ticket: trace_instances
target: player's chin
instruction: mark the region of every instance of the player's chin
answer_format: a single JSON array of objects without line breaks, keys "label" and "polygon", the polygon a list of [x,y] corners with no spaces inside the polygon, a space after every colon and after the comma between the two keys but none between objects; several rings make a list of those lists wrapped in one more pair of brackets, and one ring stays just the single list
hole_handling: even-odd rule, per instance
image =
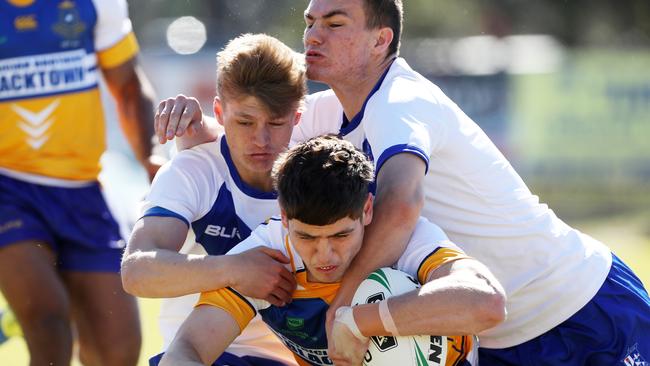
[{"label": "player's chin", "polygon": [[344,270],[339,266],[330,266],[333,268],[322,268],[318,267],[313,269],[312,272],[318,280],[318,282],[326,283],[330,283],[339,282],[343,276]]},{"label": "player's chin", "polygon": [[323,68],[315,65],[312,65],[308,64],[306,68],[306,75],[309,80],[314,81],[325,83],[327,83],[328,79],[325,75]]},{"label": "player's chin", "polygon": [[267,172],[271,170],[273,166],[274,160],[274,159],[270,157],[266,158],[255,157],[257,158],[252,158],[248,159],[248,164],[250,169],[259,172]]}]

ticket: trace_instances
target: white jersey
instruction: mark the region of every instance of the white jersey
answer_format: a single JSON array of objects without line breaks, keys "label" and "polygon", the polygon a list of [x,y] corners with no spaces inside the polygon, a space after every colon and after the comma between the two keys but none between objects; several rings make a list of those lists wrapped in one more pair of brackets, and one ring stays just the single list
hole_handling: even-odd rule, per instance
[{"label": "white jersey", "polygon": [[[276,193],[263,192],[247,185],[242,181],[231,159],[225,136],[221,136],[217,141],[197,146],[192,149],[181,151],[157,173],[144,203],[143,216],[168,216],[175,217],[185,222],[193,230],[197,243],[183,246],[182,253],[205,253],[213,255],[223,255],[248,236],[254,228],[279,212]],[[275,359],[290,364],[295,363],[290,353],[284,350],[276,336],[257,318],[252,322],[250,327],[238,337],[227,351],[240,356],[249,355]],[[162,349],[167,349],[181,324],[192,310],[198,298],[198,294],[163,300],[159,322],[164,344]]]},{"label": "white jersey", "polygon": [[507,308],[508,316],[505,322],[480,334],[481,346],[489,348],[504,348],[523,343],[555,327],[580,309],[594,296],[605,280],[611,265],[611,253],[605,245],[565,224],[529,190],[510,164],[480,128],[435,85],[411,69],[403,59],[397,58],[369,96],[360,113],[351,121],[345,120],[342,108],[331,90],[308,97],[306,110],[291,139],[296,141],[326,133],[335,133],[350,141],[373,158],[377,173],[388,158],[399,153],[412,153],[422,158],[428,166],[424,183],[426,203],[421,214],[441,227],[450,238],[470,255],[486,264],[504,286],[508,297]]}]

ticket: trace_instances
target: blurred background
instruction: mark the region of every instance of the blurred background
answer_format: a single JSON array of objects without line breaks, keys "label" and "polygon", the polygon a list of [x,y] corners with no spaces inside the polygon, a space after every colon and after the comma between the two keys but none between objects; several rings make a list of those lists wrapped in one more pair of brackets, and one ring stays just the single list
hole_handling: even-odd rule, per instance
[{"label": "blurred background", "polygon": [[[539,0],[534,2],[519,0],[404,0],[405,18],[401,54],[413,68],[432,80],[481,126],[509,159],[534,193],[568,223],[607,243],[639,274],[646,286],[650,283],[650,85],[650,0]],[[308,0],[182,0],[130,1],[130,15],[141,46],[141,61],[160,99],[182,93],[198,97],[209,115],[215,87],[215,54],[230,39],[245,32],[263,32],[277,37],[298,51],[302,51],[303,15]],[[107,195],[127,234],[130,225],[137,217],[136,205],[147,189],[146,176],[135,163],[118,127],[108,100],[109,152],[103,157]],[[142,310],[145,339],[142,361],[158,351],[160,340],[156,333],[157,300],[143,300]],[[0,365],[27,365],[23,340],[15,339],[0,347]],[[325,85],[311,84],[310,91],[322,90]]]}]

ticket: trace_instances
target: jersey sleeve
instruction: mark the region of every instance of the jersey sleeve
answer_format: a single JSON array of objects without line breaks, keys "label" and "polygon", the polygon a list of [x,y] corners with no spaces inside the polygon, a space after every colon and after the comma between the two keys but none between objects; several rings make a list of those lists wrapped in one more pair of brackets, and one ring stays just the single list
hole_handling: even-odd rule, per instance
[{"label": "jersey sleeve", "polygon": [[202,293],[201,294],[196,306],[205,305],[214,306],[220,308],[230,314],[235,320],[239,326],[241,332],[255,316],[258,310],[255,301],[251,301],[247,298],[243,296],[233,289],[229,287]]},{"label": "jersey sleeve", "polygon": [[305,107],[302,113],[300,122],[294,128],[291,139],[291,146],[303,142],[313,137],[329,134],[334,134],[338,133],[342,120],[343,110],[341,105],[332,90],[327,90],[306,96]]},{"label": "jersey sleeve", "polygon": [[457,260],[470,258],[459,247],[452,243],[438,226],[421,217],[418,221],[405,251],[398,261],[396,268],[409,274],[418,279],[421,284],[425,283],[430,273],[444,264]]},{"label": "jersey sleeve", "polygon": [[128,6],[126,0],[93,0],[97,15],[97,22],[94,31],[95,39],[94,41],[97,52],[99,65],[103,68],[110,68],[118,66],[135,56],[139,50],[137,41],[132,29],[132,25],[128,15]]},{"label": "jersey sleeve", "polygon": [[278,245],[274,244],[274,238],[273,238],[275,230],[274,226],[281,223],[272,218],[255,228],[248,237],[239,243],[234,247],[228,251],[227,255],[238,254],[257,247],[268,247],[274,249],[279,249]]},{"label": "jersey sleeve", "polygon": [[438,123],[445,113],[444,108],[440,106],[437,99],[431,92],[426,90],[418,91],[418,84],[398,79],[393,81],[385,90],[381,90],[369,101],[364,114],[364,130],[375,159],[375,169],[377,173],[389,158],[400,153],[408,153],[416,155],[424,161],[428,170],[430,158],[436,151],[436,147],[440,145],[445,138],[445,123]]},{"label": "jersey sleeve", "polygon": [[[233,316],[242,331],[256,314],[258,310],[267,308],[272,305],[265,301],[244,296],[231,287],[202,293],[197,305],[209,305],[219,307]],[[273,249],[282,249],[277,239],[282,237],[281,222],[276,218],[272,218],[264,224],[259,225],[251,234],[250,236],[231,249],[226,255],[234,255],[261,246],[269,247]]]},{"label": "jersey sleeve", "polygon": [[171,216],[180,218],[188,225],[204,216],[210,209],[211,205],[215,200],[219,189],[223,182],[220,175],[214,172],[214,167],[207,163],[207,158],[200,151],[192,150],[187,150],[181,152],[163,166],[156,175],[142,207],[142,216]]}]

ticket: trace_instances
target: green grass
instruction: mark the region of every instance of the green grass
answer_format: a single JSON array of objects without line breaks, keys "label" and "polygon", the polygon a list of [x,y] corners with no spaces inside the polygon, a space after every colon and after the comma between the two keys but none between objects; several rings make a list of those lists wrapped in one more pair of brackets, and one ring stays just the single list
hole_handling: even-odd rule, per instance
[{"label": "green grass", "polygon": [[[647,264],[650,260],[650,212],[648,213],[604,219],[595,219],[569,222],[571,225],[583,231],[604,242],[636,272],[646,286],[650,286],[650,268]],[[159,352],[162,342],[158,332],[157,319],[159,311],[159,300],[145,299],[140,299],[140,309],[143,332],[143,348],[141,352],[139,365],[146,366],[149,357]],[[28,354],[22,338],[14,338],[0,346],[0,358],[2,365],[17,366],[28,365]],[[4,307],[4,300],[0,295],[0,306]],[[80,366],[76,360],[72,365]]]},{"label": "green grass", "polygon": [[[148,365],[148,358],[160,352],[162,341],[158,331],[157,320],[159,309],[160,300],[156,299],[139,299],[140,313],[143,332],[143,344],[138,365],[143,366]],[[24,340],[19,337],[15,338],[11,338],[5,343],[0,346],[0,364],[4,366],[20,366],[29,364],[29,359],[27,349]],[[3,309],[5,305],[5,300],[0,295],[0,305]],[[74,360],[71,366],[81,366],[78,360]]]}]

